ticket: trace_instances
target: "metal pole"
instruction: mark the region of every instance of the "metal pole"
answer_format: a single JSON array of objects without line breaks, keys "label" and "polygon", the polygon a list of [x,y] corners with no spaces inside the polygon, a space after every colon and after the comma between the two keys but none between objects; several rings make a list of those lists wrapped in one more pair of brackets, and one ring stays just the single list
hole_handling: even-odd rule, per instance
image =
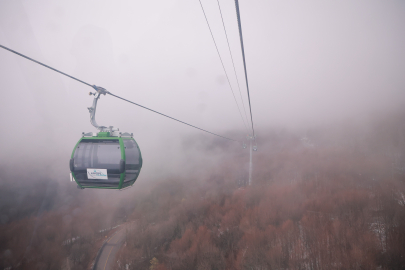
[{"label": "metal pole", "polygon": [[249,187],[252,183],[252,140],[253,140],[251,136],[250,138],[250,155],[249,170]]}]

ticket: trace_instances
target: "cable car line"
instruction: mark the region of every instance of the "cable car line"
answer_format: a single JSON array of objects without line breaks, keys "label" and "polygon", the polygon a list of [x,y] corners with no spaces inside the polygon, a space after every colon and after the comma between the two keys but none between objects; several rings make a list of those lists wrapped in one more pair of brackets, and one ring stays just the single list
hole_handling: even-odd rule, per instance
[{"label": "cable car line", "polygon": [[58,70],[40,62],[33,59],[29,57],[15,51],[0,44],[0,47],[4,49],[9,51],[18,55],[34,62],[38,64],[46,67],[57,72],[73,79],[87,85],[91,87],[93,87],[94,86],[90,84],[76,78]]},{"label": "cable car line", "polygon": [[212,38],[216,49],[220,60],[225,74],[229,85],[233,96],[238,109],[240,115],[246,129],[247,131],[248,129],[243,117],[237,101],[232,87],[227,73],[221,56],[218,48],[214,37],[212,31],[205,13],[205,11],[201,2],[201,0],[199,0],[200,4],[201,7],[207,24]]},{"label": "cable car line", "polygon": [[59,73],[80,82],[93,88],[100,94],[101,93],[108,94],[115,97],[133,104],[143,108],[161,115],[181,123],[197,129],[205,132],[231,141],[240,142],[240,141],[219,135],[198,127],[187,123],[159,112],[156,111],[141,105],[128,100],[113,94],[110,92],[102,88],[103,92],[100,92],[100,87],[96,86],[97,85],[92,85],[76,78],[58,70],[40,62],[20,53],[17,52],[0,44],[0,47],[20,56],[32,61]]},{"label": "cable car line", "polygon": [[219,0],[217,0],[218,5],[220,13],[223,26],[227,42],[228,47],[230,54],[233,66],[234,72],[236,79],[240,96],[243,105],[243,109],[245,116],[245,118],[247,123],[249,122],[248,119],[247,115],[246,110],[241,92],[239,81],[234,63],[233,56],[231,51],[229,42],[226,30],[220,5]]},{"label": "cable car line", "polygon": [[246,65],[244,48],[242,31],[240,15],[239,6],[238,0],[235,0],[235,5],[237,16],[238,25],[239,31],[241,48],[243,60],[245,76],[247,90],[248,96],[249,106],[251,119],[251,123],[253,135],[254,140],[255,139],[255,135],[253,122],[250,97],[249,89],[247,72]]},{"label": "cable car line", "polygon": [[237,142],[241,142],[240,141],[226,137],[219,135],[203,129],[187,123],[177,119],[164,114],[151,109],[136,103],[123,98],[108,92],[108,94],[115,97],[130,103],[148,110],[166,117],[176,121],[192,127],[208,133],[225,139]]}]

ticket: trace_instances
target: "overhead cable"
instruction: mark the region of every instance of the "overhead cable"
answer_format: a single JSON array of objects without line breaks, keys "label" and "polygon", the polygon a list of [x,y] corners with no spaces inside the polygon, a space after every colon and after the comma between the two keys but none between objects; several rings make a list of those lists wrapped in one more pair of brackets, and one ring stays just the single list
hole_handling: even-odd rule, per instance
[{"label": "overhead cable", "polygon": [[[197,129],[205,132],[231,141],[240,142],[240,141],[226,137],[216,134],[206,130],[190,124],[164,114],[151,109],[123,98],[115,95],[107,91],[105,93],[138,106],[166,117],[181,123]],[[0,44],[0,47],[18,55],[34,62],[48,68],[61,74],[71,78],[93,88],[94,88],[97,92],[99,87],[90,84],[76,78],[58,70],[40,62],[33,59],[27,56],[17,52]]]},{"label": "overhead cable", "polygon": [[0,47],[14,53],[18,55],[34,62],[38,64],[46,67],[57,72],[73,79],[87,85],[91,87],[93,87],[92,85],[85,82],[67,74],[58,70],[47,65],[37,61],[29,57],[15,51],[0,44]]},{"label": "overhead cable", "polygon": [[238,24],[240,39],[241,48],[243,60],[245,76],[247,90],[248,96],[249,106],[251,119],[251,123],[253,135],[253,138],[255,138],[255,135],[253,121],[251,106],[250,96],[249,89],[247,72],[246,65],[244,47],[243,42],[243,38],[242,31],[240,15],[239,6],[238,0],[235,0],[235,4],[237,16]]},{"label": "overhead cable", "polygon": [[108,94],[115,97],[130,103],[135,105],[153,112],[171,119],[189,126],[216,136],[229,140],[238,142],[240,141],[236,140],[226,137],[216,134],[201,128],[195,126],[182,121],[164,114],[151,109],[136,103],[123,98],[113,94],[109,92]]},{"label": "overhead cable", "polygon": [[217,0],[218,5],[220,13],[223,26],[227,42],[228,47],[230,54],[235,75],[237,83],[240,96],[243,106],[243,110],[245,115],[246,123],[249,123],[247,116],[245,106],[241,92],[238,76],[237,75],[235,66],[231,49],[230,50],[230,46],[227,34],[226,29],[224,22],[222,13],[220,5],[219,0]]},{"label": "overhead cable", "polygon": [[247,131],[248,129],[244,120],[240,109],[237,101],[231,84],[227,73],[221,56],[218,48],[214,37],[210,26],[202,4],[201,1],[202,0],[199,0],[200,4],[201,7],[207,24],[210,32],[216,49],[220,60],[225,74],[229,85],[233,96],[238,109],[240,115],[246,129]]}]

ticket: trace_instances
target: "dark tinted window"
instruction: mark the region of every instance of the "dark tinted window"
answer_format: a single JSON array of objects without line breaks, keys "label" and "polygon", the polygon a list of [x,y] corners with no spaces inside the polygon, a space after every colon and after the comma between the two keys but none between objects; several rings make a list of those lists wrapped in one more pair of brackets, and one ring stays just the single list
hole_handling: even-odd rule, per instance
[{"label": "dark tinted window", "polygon": [[74,164],[75,170],[83,170],[88,168],[111,169],[119,169],[119,165],[121,158],[121,153],[118,140],[82,140],[79,144],[75,152],[74,157]]},{"label": "dark tinted window", "polygon": [[123,140],[125,148],[126,162],[126,170],[135,169],[140,169],[140,152],[138,147],[135,141],[133,140]]}]

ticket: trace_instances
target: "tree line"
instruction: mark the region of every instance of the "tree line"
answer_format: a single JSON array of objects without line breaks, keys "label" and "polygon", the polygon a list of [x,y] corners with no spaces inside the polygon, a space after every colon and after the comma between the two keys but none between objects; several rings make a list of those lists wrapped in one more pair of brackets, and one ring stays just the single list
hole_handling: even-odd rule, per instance
[{"label": "tree line", "polygon": [[317,269],[405,269],[405,121],[405,113],[385,117],[377,118],[366,125],[346,124],[307,130],[303,132],[280,129],[269,130],[259,141],[259,150],[254,156],[253,186],[247,186],[247,155],[242,148],[235,148],[219,141],[187,143],[184,147],[203,154],[222,153],[215,163],[184,164],[191,170],[195,166],[197,173],[154,180],[151,184],[136,183],[134,187],[124,192],[78,190],[74,187],[56,183],[50,179],[30,179],[16,180],[9,176],[9,182],[3,182],[0,191],[0,269],[89,269],[96,253],[108,232],[103,230],[128,221],[125,242],[115,258],[115,269]]}]

